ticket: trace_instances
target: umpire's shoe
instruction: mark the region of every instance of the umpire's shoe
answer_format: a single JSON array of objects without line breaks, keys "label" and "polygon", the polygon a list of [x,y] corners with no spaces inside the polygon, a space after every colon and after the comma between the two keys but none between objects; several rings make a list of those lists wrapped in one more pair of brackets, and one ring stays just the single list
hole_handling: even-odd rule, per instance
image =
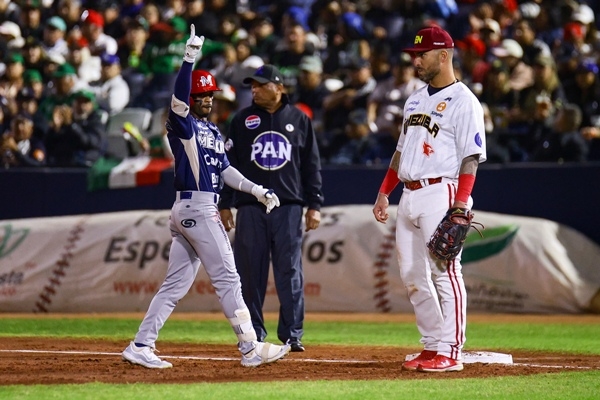
[{"label": "umpire's shoe", "polygon": [[305,350],[305,348],[301,341],[298,339],[293,338],[288,341],[288,342],[291,348],[291,352],[304,352]]},{"label": "umpire's shoe", "polygon": [[149,346],[137,347],[134,342],[131,342],[129,346],[122,352],[122,359],[131,363],[141,365],[147,368],[157,368],[161,369],[166,368],[171,368],[172,364],[166,361],[162,360],[153,353],[157,350],[154,348]]},{"label": "umpire's shoe", "polygon": [[277,345],[266,342],[255,342],[255,347],[247,353],[242,355],[241,364],[245,367],[255,367],[264,364],[274,362],[284,357],[290,350],[290,344],[281,345]]}]

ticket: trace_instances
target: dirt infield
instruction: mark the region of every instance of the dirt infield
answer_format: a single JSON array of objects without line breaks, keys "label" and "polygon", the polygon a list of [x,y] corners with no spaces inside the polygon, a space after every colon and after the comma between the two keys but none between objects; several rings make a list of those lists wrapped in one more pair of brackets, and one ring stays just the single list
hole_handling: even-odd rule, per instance
[{"label": "dirt infield", "polygon": [[[165,370],[151,370],[122,361],[120,353],[128,343],[104,340],[37,338],[3,338],[0,347],[0,371],[2,384],[57,384],[94,382],[117,383],[179,383],[290,380],[321,380],[426,379],[508,376],[600,369],[600,355],[572,355],[566,354],[514,351],[505,351],[513,356],[514,365],[486,364],[479,363],[465,364],[464,371],[456,373],[430,374],[400,370],[406,354],[416,353],[416,348],[406,349],[395,347],[324,346],[310,345],[305,353],[291,353],[279,362],[254,368],[245,368],[240,365],[239,354],[235,346],[188,344],[160,343],[160,355],[174,364],[174,368]],[[365,320],[378,320],[376,316],[351,316]],[[598,317],[586,320],[597,324]],[[498,316],[494,316],[494,323],[499,321]]]}]

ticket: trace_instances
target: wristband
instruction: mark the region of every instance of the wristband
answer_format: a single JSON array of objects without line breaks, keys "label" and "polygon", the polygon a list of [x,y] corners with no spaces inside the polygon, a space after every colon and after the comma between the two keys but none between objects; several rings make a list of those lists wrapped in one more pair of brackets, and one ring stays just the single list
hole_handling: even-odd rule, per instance
[{"label": "wristband", "polygon": [[379,192],[387,196],[388,197],[401,180],[398,177],[397,172],[392,169],[393,168],[388,168],[387,172],[381,185]]},{"label": "wristband", "polygon": [[458,180],[458,186],[456,195],[455,200],[460,202],[467,203],[473,188],[475,180],[475,175],[469,174],[460,174]]}]

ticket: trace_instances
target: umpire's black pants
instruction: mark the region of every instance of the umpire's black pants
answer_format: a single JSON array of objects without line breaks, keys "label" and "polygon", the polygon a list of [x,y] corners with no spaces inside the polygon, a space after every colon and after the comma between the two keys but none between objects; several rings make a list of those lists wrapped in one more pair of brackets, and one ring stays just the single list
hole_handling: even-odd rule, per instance
[{"label": "umpire's black pants", "polygon": [[252,321],[259,341],[264,341],[267,335],[262,311],[266,294],[270,263],[272,258],[274,281],[280,304],[278,328],[277,332],[279,340],[285,343],[289,339],[300,339],[303,335],[304,306],[303,275],[301,251],[302,235],[302,219],[303,207],[299,205],[283,205],[272,210],[270,214],[265,214],[265,208],[262,204],[241,206],[237,211],[234,244],[234,252],[236,264],[241,280],[243,297],[250,311]]}]

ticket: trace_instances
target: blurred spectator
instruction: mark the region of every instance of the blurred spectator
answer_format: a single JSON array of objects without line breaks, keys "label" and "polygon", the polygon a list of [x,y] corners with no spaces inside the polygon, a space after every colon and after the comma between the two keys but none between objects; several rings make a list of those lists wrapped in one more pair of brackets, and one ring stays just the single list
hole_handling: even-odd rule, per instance
[{"label": "blurred spectator", "polygon": [[481,102],[487,104],[491,115],[496,133],[506,133],[509,122],[509,111],[518,105],[519,91],[512,89],[510,85],[508,69],[501,60],[494,60],[488,72],[485,77],[482,87],[482,92],[479,97]]},{"label": "blurred spectator", "polygon": [[43,32],[42,47],[46,55],[50,56],[50,55],[54,54],[66,57],[69,52],[67,41],[66,42],[65,37],[67,26],[63,19],[57,16],[53,16],[47,21]]},{"label": "blurred spectator", "polygon": [[128,84],[130,91],[130,98],[135,99],[139,96],[143,88],[145,81],[145,75],[141,68],[142,66],[142,59],[149,35],[148,29],[149,29],[148,23],[142,16],[138,16],[129,21],[126,28],[125,34],[118,43],[119,47],[117,54],[121,62],[121,72],[123,77]]},{"label": "blurred spectator", "polygon": [[487,103],[481,102],[484,113],[484,118],[486,138],[486,142],[487,162],[496,163],[506,163],[510,161],[511,157],[509,151],[503,142],[505,138],[499,132],[494,130],[494,122],[492,113]]},{"label": "blurred spectator", "polygon": [[565,80],[563,84],[566,100],[570,103],[578,105],[582,112],[582,127],[590,127],[595,126],[600,128],[600,79],[599,77],[600,69],[597,62],[592,59],[584,59],[579,62],[578,67],[574,75]]},{"label": "blurred spectator", "polygon": [[[585,42],[591,45],[592,49],[596,52],[600,50],[600,35],[598,31],[598,28],[595,23],[595,17],[594,12],[588,4],[583,3],[579,3],[571,16],[571,20],[582,25],[582,29],[585,33]],[[596,1],[596,9],[597,13],[600,5]]]},{"label": "blurred spectator", "polygon": [[393,62],[391,77],[377,84],[375,88],[368,98],[367,105],[368,120],[372,131],[378,134],[389,135],[393,134],[393,130],[397,129],[397,118],[402,119],[405,102],[409,95],[421,87],[425,86],[425,83],[415,76],[415,69],[413,65],[411,56],[406,53],[401,53]]},{"label": "blurred spectator", "polygon": [[24,64],[26,69],[35,69],[41,71],[45,62],[44,52],[43,51],[41,41],[30,36],[26,41],[23,47],[22,52],[24,59]]},{"label": "blurred spectator", "polygon": [[124,18],[133,18],[139,14],[143,13],[145,5],[149,4],[153,4],[153,2],[147,2],[147,3],[142,0],[126,0],[122,2],[121,11],[121,16]]},{"label": "blurred spectator", "polygon": [[226,42],[223,46],[222,53],[218,55],[214,55],[213,62],[209,64],[213,66],[210,71],[217,80],[219,82],[231,82],[235,79],[234,75],[236,72],[234,67],[237,63],[237,53],[234,45]]},{"label": "blurred spectator", "polygon": [[45,57],[43,62],[41,71],[43,80],[46,85],[51,92],[54,87],[53,81],[55,72],[59,69],[60,66],[66,63],[66,58],[58,54],[52,54]]},{"label": "blurred spectator", "polygon": [[313,56],[305,56],[300,60],[299,69],[300,70],[297,89],[291,97],[291,102],[304,104],[309,109],[312,114],[312,123],[320,146],[322,146],[322,137],[324,130],[324,114],[323,105],[324,99],[332,93],[325,85],[323,79],[323,64],[320,57],[312,55]]},{"label": "blurred spectator", "polygon": [[40,103],[40,109],[44,116],[50,121],[55,113],[56,106],[63,105],[69,106],[71,102],[71,95],[81,87],[76,74],[76,71],[72,65],[66,63],[59,66],[53,74],[52,77],[52,87],[50,92],[46,98]]},{"label": "blurred spectator", "polygon": [[483,42],[485,46],[486,50],[485,60],[488,61],[491,55],[491,49],[500,45],[502,38],[502,33],[500,25],[497,21],[492,18],[485,18],[481,27],[479,31],[480,37]]},{"label": "blurred spectator", "polygon": [[[83,12],[82,5],[82,0],[58,0],[57,15],[63,19],[66,24],[68,33],[75,29],[74,28],[79,26],[80,22],[80,18]],[[76,35],[80,35],[79,31]]]},{"label": "blurred spectator", "polygon": [[8,55],[5,61],[6,69],[4,74],[0,76],[0,95],[4,96],[9,102],[9,107],[12,113],[16,114],[16,106],[13,104],[17,94],[23,86],[24,59],[20,53],[13,52]]},{"label": "blurred spectator", "polygon": [[538,56],[534,62],[534,84],[526,88],[521,92],[518,107],[511,109],[509,129],[516,134],[522,133],[521,145],[526,153],[531,154],[534,148],[544,134],[548,127],[554,120],[557,112],[566,101],[563,89],[558,77],[554,60],[547,56]]},{"label": "blurred spectator", "polygon": [[357,108],[361,108],[366,109],[368,96],[373,92],[377,83],[372,76],[369,62],[365,59],[361,58],[353,61],[348,67],[348,78],[343,87],[337,91],[332,93],[323,100],[325,131],[331,131],[337,127],[344,126],[347,120],[349,112]]},{"label": "blurred spectator", "polygon": [[0,154],[2,158],[2,164],[4,168],[27,167],[39,167],[45,165],[45,150],[43,142],[38,138],[32,136],[34,126],[33,122],[29,117],[22,115],[17,115],[11,121],[10,126],[10,130],[0,136]]},{"label": "blurred spectator", "polygon": [[296,22],[292,22],[286,26],[282,40],[278,44],[274,53],[271,57],[272,64],[276,65],[283,75],[284,81],[284,85],[288,94],[293,94],[296,88],[299,71],[298,66],[302,57],[315,54],[315,49],[312,43],[308,42],[306,36],[306,31],[302,24]]},{"label": "blurred spectator", "polygon": [[213,105],[211,113],[209,115],[209,120],[218,126],[221,132],[228,132],[229,126],[234,114],[237,109],[236,94],[235,89],[230,85],[226,83],[220,83],[219,86],[222,90],[214,92],[213,101]]},{"label": "blurred spectator", "polygon": [[139,70],[145,74],[146,79],[141,92],[136,98],[132,99],[131,105],[137,107],[144,107],[153,111],[168,105],[170,101],[175,78],[178,70],[181,64],[181,54],[183,54],[187,37],[184,37],[180,26],[175,26],[165,22],[158,22],[150,26],[150,32],[147,44],[144,49],[140,65]]},{"label": "blurred spectator", "polygon": [[509,86],[513,89],[518,91],[533,84],[533,68],[522,61],[523,54],[523,50],[520,44],[513,39],[504,39],[500,46],[492,49],[492,54],[493,54],[501,59],[507,67],[509,72]]},{"label": "blurred spectator", "polygon": [[96,56],[92,56],[87,46],[81,43],[85,41],[80,40],[78,41],[71,41],[69,44],[69,53],[66,59],[66,61],[74,67],[81,82],[88,83],[100,79],[101,67],[100,62],[100,58]]},{"label": "blurred spectator", "polygon": [[[147,3],[142,3],[142,7],[140,11],[140,16],[148,23],[148,27],[150,28],[161,21],[160,11],[157,5],[151,2]],[[200,27],[197,28],[200,29]]]},{"label": "blurred spectator", "polygon": [[364,59],[369,60],[371,56],[371,51],[368,39],[370,38],[369,30],[367,29],[361,16],[354,12],[345,12],[338,17],[337,26],[337,32],[328,38],[327,55],[324,64],[324,70],[326,74],[335,75],[344,78],[344,70],[349,67],[355,59]]},{"label": "blurred spectator", "polygon": [[125,19],[120,18],[121,1],[113,0],[102,0],[100,5],[96,11],[100,11],[104,20],[104,33],[118,41],[122,38],[125,33]]},{"label": "blurred spectator", "polygon": [[214,38],[217,36],[219,27],[219,18],[210,10],[205,7],[206,0],[188,0],[185,14],[184,15],[188,25],[194,24],[196,28],[196,32],[200,35],[204,35],[207,38]]},{"label": "blurred spectator", "polygon": [[92,9],[83,11],[81,18],[81,32],[84,38],[87,40],[90,52],[93,56],[100,56],[104,53],[113,54],[117,54],[118,46],[116,39],[104,33],[104,17],[98,12]]},{"label": "blurred spectator", "polygon": [[0,136],[10,129],[10,113],[7,108],[6,105],[6,100],[1,94],[0,96]]},{"label": "blurred spectator", "polygon": [[33,69],[28,69],[23,72],[23,83],[26,88],[31,88],[34,96],[39,101],[44,97],[45,86],[43,82],[41,73],[37,70]]},{"label": "blurred spectator", "polygon": [[521,46],[523,50],[523,62],[529,65],[533,65],[535,59],[540,55],[547,57],[551,57],[551,49],[546,43],[541,40],[536,38],[536,33],[531,21],[525,19],[516,22],[514,26],[514,38]]},{"label": "blurred spectator", "polygon": [[271,63],[277,45],[280,39],[274,32],[274,27],[270,18],[262,16],[258,16],[253,22],[249,34],[254,43],[253,48],[253,54],[254,54],[262,58],[265,63]]},{"label": "blurred spectator", "polygon": [[538,143],[538,147],[534,150],[533,157],[533,161],[561,162],[581,162],[586,161],[589,150],[589,145],[579,130],[582,115],[581,110],[577,105],[570,103],[566,103],[559,109],[552,127],[544,132],[545,134]]},{"label": "blurred spectator", "polygon": [[129,104],[130,98],[130,90],[128,85],[121,75],[121,66],[119,56],[108,54],[103,54],[101,58],[101,75],[100,80],[90,83],[90,91],[96,96],[96,100],[100,108],[107,111],[111,116],[123,110]]},{"label": "blurred spectator", "polygon": [[8,49],[20,49],[24,45],[25,41],[21,33],[21,29],[19,25],[15,22],[5,20],[0,26],[0,41],[5,43]]},{"label": "blurred spectator", "polygon": [[9,21],[17,23],[19,19],[19,17],[21,10],[19,6],[16,2],[7,0],[0,0],[0,20],[5,21]]},{"label": "blurred spectator", "polygon": [[42,39],[43,34],[43,30],[41,6],[41,0],[26,0],[28,1],[23,1],[22,10],[20,17],[20,22],[22,37],[26,40],[30,38]]},{"label": "blurred spectator", "polygon": [[469,34],[462,39],[455,42],[455,46],[459,49],[459,53],[461,62],[461,68],[462,76],[460,80],[468,86],[472,88],[474,83],[482,83],[489,67],[489,64],[485,61],[486,49],[485,43],[475,34]]},{"label": "blurred spectator", "polygon": [[561,21],[563,17],[560,14],[560,10],[557,11],[555,7],[540,7],[539,11],[535,17],[526,18],[532,22],[536,35],[535,36],[547,44],[553,52],[562,39],[562,30]]},{"label": "blurred spectator", "polygon": [[383,42],[379,42],[373,45],[373,49],[370,60],[373,78],[378,82],[380,82],[391,77],[392,75],[392,58],[391,49],[389,45]]},{"label": "blurred spectator", "polygon": [[572,21],[566,23],[563,28],[563,40],[555,51],[555,55],[558,65],[558,71],[561,79],[566,79],[574,73],[577,67],[578,60],[585,57],[590,57],[592,52],[592,48],[585,40],[586,32],[584,27],[581,23]]},{"label": "blurred spectator", "polygon": [[[535,73],[533,84],[522,90],[520,94],[519,105],[511,115],[511,122],[526,121],[531,121],[532,118],[541,120],[550,117],[554,117],[554,113],[565,101],[565,96],[564,91],[556,70],[556,65],[552,57],[540,55],[535,60],[533,64]],[[540,104],[544,104],[549,114],[545,116],[545,113],[541,115],[537,114]]]},{"label": "blurred spectator", "polygon": [[186,1],[182,0],[167,0],[163,2],[163,6],[161,10],[161,15],[163,20],[170,20],[175,17],[182,17],[185,12],[186,6]]},{"label": "blurred spectator", "polygon": [[94,94],[85,90],[81,90],[73,94],[71,103],[54,106],[49,128],[46,137],[46,143],[48,165],[55,167],[89,167],[103,154],[106,145],[104,137],[105,126],[94,102]]},{"label": "blurred spectator", "polygon": [[377,141],[370,131],[367,116],[366,109],[354,109],[348,116],[347,122],[342,127],[342,132],[334,133],[330,144],[325,148],[322,156],[327,164],[340,165],[370,165],[380,163],[379,156],[379,147]]},{"label": "blurred spectator", "polygon": [[33,136],[43,141],[47,128],[48,123],[46,119],[39,110],[39,101],[33,89],[26,86],[20,90],[16,97],[17,113],[31,119],[34,125],[33,132]]},{"label": "blurred spectator", "polygon": [[227,14],[219,19],[219,27],[217,35],[212,39],[219,42],[224,43],[236,43],[239,39],[248,39],[248,33],[241,25],[240,17],[236,14]]}]

